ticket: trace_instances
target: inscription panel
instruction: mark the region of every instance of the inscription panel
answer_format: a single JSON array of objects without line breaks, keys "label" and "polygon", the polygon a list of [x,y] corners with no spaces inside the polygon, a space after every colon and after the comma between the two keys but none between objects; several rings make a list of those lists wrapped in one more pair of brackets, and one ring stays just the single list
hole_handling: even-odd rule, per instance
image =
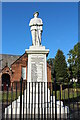
[{"label": "inscription panel", "polygon": [[32,82],[36,82],[37,81],[38,82],[43,81],[43,72],[44,58],[41,56],[33,56],[35,57],[31,57],[31,80]]}]

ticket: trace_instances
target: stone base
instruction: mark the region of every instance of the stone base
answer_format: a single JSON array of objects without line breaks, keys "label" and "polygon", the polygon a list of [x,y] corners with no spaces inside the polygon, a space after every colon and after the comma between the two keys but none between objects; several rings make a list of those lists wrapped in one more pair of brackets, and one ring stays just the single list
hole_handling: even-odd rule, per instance
[{"label": "stone base", "polygon": [[[45,115],[50,114],[55,114],[55,106],[54,108],[50,107],[52,108],[26,108],[28,109],[24,108],[24,110],[22,107],[22,114],[47,114]],[[64,114],[65,112],[65,114],[69,113],[69,109],[66,105],[65,107],[61,107],[61,114]],[[15,107],[13,108],[12,109],[12,114],[20,114],[20,107],[16,107],[18,108]],[[5,108],[5,116],[7,114],[11,114],[11,106],[7,107],[9,108]],[[57,114],[60,114],[60,107],[57,106]]]},{"label": "stone base", "polygon": [[[45,115],[49,114],[47,115],[52,114],[50,115],[55,114],[55,96],[53,96],[53,102],[52,100],[52,96],[50,97],[49,95],[48,104],[46,103],[47,104],[43,103],[38,103],[40,104],[36,103],[35,106],[33,102],[33,106],[31,102],[30,103],[26,103],[26,97],[25,96],[22,96],[22,114],[24,114],[25,116],[26,113],[30,115],[30,114],[34,114],[32,115],[37,114],[35,115],[39,114],[41,115],[44,114],[42,115],[46,114]],[[8,113],[8,115],[11,115],[11,111],[12,113],[12,115],[19,115],[20,113],[20,95],[17,100],[16,102],[16,100],[12,102],[12,107],[11,106],[10,104],[6,109],[5,107],[5,117]],[[61,114],[65,114],[69,113],[69,108],[66,106],[64,106],[62,101],[60,102],[61,101],[56,101],[57,113],[58,114],[60,114],[60,109],[61,109]],[[25,98],[24,101],[24,106],[23,103],[23,97]],[[61,104],[61,108],[60,108],[60,104]],[[12,108],[12,112],[11,109],[11,107]],[[26,93],[26,90],[25,91]]]}]

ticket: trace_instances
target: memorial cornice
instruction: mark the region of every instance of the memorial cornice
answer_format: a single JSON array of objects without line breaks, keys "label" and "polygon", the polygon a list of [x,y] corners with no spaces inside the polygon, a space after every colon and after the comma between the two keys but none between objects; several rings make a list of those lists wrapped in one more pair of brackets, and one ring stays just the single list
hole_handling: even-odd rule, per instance
[{"label": "memorial cornice", "polygon": [[24,51],[28,54],[44,54],[48,55],[49,51],[49,49],[27,49]]}]

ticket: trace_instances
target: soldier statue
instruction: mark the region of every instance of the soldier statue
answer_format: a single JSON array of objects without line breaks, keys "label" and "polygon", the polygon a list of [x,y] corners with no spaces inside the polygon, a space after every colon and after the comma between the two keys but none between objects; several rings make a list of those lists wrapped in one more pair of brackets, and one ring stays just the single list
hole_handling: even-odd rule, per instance
[{"label": "soldier statue", "polygon": [[42,19],[38,18],[39,13],[37,12],[36,12],[32,15],[35,17],[31,19],[29,25],[31,29],[29,30],[31,30],[32,38],[32,45],[35,46],[40,46],[41,44],[42,28],[43,24]]}]

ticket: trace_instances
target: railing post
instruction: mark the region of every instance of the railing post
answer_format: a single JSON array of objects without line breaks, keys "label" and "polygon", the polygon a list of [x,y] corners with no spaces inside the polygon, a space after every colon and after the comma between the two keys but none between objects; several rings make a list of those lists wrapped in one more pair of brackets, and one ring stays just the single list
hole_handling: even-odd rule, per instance
[{"label": "railing post", "polygon": [[17,82],[15,82],[16,84],[16,108],[15,113],[16,111],[15,115],[15,118],[17,118]]},{"label": "railing post", "polygon": [[54,107],[53,96],[54,95],[53,92],[54,90],[53,89],[54,85],[52,80],[52,119],[54,120]]},{"label": "railing post", "polygon": [[12,104],[13,98],[12,100],[13,96],[13,83],[11,81],[11,120],[12,120],[13,116],[12,117],[13,113],[12,108]]},{"label": "railing post", "polygon": [[60,83],[60,117],[59,115],[60,119],[61,120],[61,99],[62,89],[61,91],[62,87],[61,82]]},{"label": "railing post", "polygon": [[56,74],[54,69],[54,84],[55,96],[55,120],[57,120],[57,107],[56,103],[57,99],[56,92]]},{"label": "railing post", "polygon": [[20,83],[20,120],[23,118],[21,118],[22,110],[22,84],[23,78],[21,76]]},{"label": "railing post", "polygon": [[3,96],[4,92],[3,89],[4,91],[3,87],[4,89],[4,84],[2,84],[2,120],[3,118]]},{"label": "railing post", "polygon": [[[6,84],[7,88],[7,107],[8,105],[8,93],[9,95],[8,91],[9,93],[8,88],[8,84]],[[8,107],[7,110],[7,118],[5,119],[8,119]]]}]

